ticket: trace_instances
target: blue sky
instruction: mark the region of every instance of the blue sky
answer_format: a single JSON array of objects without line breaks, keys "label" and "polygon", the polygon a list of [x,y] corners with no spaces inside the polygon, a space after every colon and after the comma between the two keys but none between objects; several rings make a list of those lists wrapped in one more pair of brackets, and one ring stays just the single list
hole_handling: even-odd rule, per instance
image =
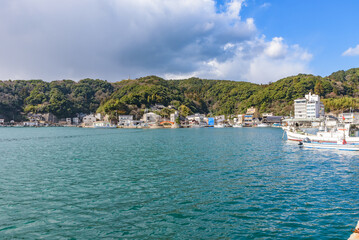
[{"label": "blue sky", "polygon": [[194,76],[202,78],[247,81],[258,83],[267,83],[288,76],[304,73],[326,76],[337,70],[344,70],[354,67],[359,67],[359,31],[357,31],[359,1],[349,0],[344,1],[324,0],[280,0],[146,0],[23,0],[2,0],[0,4],[0,79],[42,79],[48,81],[66,79],[98,78],[113,81],[150,75],[157,75],[167,79],[180,79]]},{"label": "blue sky", "polygon": [[[350,68],[359,67],[359,53],[355,56],[341,56],[348,48],[357,46],[359,43],[359,32],[356,27],[359,22],[359,16],[358,12],[359,6],[359,1],[353,0],[338,1],[336,0],[292,0],[288,1],[274,0],[269,1],[249,0],[240,15],[244,18],[250,17],[255,19],[255,23],[260,33],[264,34],[269,38],[280,36],[284,38],[287,43],[294,44],[298,44],[314,55],[309,66],[312,74],[326,76],[337,70],[345,70]],[[218,2],[223,4],[223,0]]]}]

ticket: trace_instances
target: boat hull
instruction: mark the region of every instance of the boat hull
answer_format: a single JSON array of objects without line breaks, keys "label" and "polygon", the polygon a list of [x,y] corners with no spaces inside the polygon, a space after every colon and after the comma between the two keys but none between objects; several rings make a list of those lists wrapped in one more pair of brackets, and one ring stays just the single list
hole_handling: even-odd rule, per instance
[{"label": "boat hull", "polygon": [[303,143],[303,147],[308,148],[325,149],[332,149],[348,151],[359,151],[359,145],[349,144],[336,144],[318,143]]}]

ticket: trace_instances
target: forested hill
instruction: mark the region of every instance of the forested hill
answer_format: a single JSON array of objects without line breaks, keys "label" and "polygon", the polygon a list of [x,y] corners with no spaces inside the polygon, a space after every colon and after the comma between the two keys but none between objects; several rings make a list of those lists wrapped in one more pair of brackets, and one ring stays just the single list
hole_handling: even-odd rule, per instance
[{"label": "forested hill", "polygon": [[359,68],[344,71],[339,71],[325,77],[301,74],[285,78],[270,84],[260,85],[247,82],[242,82],[218,80],[209,80],[194,78],[182,80],[167,80],[154,76],[149,76],[133,80],[124,80],[119,82],[111,83],[102,80],[86,79],[77,82],[70,80],[47,82],[40,80],[30,80],[0,81],[0,114],[10,119],[20,120],[25,113],[32,112],[41,113],[50,112],[59,117],[71,117],[79,113],[99,112],[142,115],[144,109],[156,104],[173,105],[181,110],[185,109],[187,113],[193,112],[208,113],[214,115],[243,113],[249,106],[257,106],[261,112],[273,112],[280,115],[285,115],[292,111],[294,99],[302,97],[310,91],[323,97],[327,112],[346,110],[350,108],[359,109]]}]

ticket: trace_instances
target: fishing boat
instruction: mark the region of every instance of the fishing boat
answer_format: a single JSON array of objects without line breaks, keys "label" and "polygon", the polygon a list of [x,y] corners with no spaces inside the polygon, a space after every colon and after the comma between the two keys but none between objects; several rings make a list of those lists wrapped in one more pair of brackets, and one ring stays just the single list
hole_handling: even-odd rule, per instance
[{"label": "fishing boat", "polygon": [[359,144],[357,144],[351,143],[353,144],[348,144],[344,138],[339,140],[335,143],[323,142],[321,143],[317,142],[313,142],[308,138],[307,138],[302,141],[299,142],[299,146],[302,147],[308,148],[325,149],[332,149],[350,151],[359,151]]},{"label": "fishing boat", "polygon": [[302,141],[307,138],[308,138],[313,142],[324,143],[322,142],[331,143],[337,143],[337,140],[344,136],[345,139],[348,144],[352,144],[354,143],[359,144],[358,130],[353,125],[349,124],[339,124],[337,127],[330,130],[320,131],[314,134],[307,133],[297,128],[291,127],[283,127],[288,140],[293,141]]}]

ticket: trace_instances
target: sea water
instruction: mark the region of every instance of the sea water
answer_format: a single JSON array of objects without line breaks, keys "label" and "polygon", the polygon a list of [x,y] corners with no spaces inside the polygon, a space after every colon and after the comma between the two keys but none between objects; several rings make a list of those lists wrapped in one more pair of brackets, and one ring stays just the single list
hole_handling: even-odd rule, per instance
[{"label": "sea water", "polygon": [[27,239],[98,239],[102,238],[113,239],[287,239],[347,239],[359,218],[359,199],[358,195],[359,165],[359,153],[337,151],[300,149],[296,143],[288,143],[282,139],[283,131],[278,128],[264,128],[136,129],[27,128],[0,128],[0,239],[22,238]]}]

